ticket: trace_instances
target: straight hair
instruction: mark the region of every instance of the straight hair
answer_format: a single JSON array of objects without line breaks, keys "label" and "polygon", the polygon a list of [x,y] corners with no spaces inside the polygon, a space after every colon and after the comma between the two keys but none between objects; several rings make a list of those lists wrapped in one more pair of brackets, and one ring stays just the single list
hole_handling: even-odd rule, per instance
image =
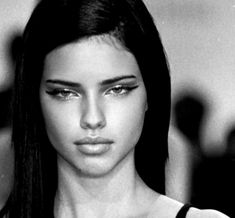
[{"label": "straight hair", "polygon": [[46,55],[54,49],[69,43],[74,42],[94,36],[109,35],[118,40],[123,47],[134,55],[140,68],[147,92],[148,110],[146,114],[143,131],[135,151],[135,158],[136,168],[141,177],[149,187],[164,194],[164,166],[168,155],[167,148],[167,141],[170,116],[170,77],[166,55],[158,32],[153,20],[142,0],[43,0],[35,8],[26,26],[23,36],[22,53],[17,63],[14,89],[12,146],[14,146],[15,158],[15,169],[14,186],[7,203],[7,218],[52,218],[53,214],[55,193],[57,189],[57,168],[56,153],[47,137],[39,100],[39,89]]}]

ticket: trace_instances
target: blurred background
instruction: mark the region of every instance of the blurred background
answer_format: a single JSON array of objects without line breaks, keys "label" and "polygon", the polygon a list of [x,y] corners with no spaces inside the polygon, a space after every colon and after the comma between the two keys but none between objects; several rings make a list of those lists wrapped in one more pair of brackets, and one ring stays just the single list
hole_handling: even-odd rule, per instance
[{"label": "blurred background", "polygon": [[[234,196],[235,182],[233,175],[235,171],[234,163],[235,149],[235,0],[145,0],[146,4],[153,16],[159,31],[168,56],[171,70],[172,86],[172,116],[169,140],[169,155],[173,157],[167,172],[170,173],[167,191],[168,195],[184,202],[190,202],[200,208],[212,208],[217,209],[231,216],[235,216],[230,196]],[[38,0],[0,0],[0,100],[1,104],[0,111],[0,203],[4,203],[10,191],[13,171],[12,151],[9,142],[11,134],[10,111],[10,98],[14,76],[15,61],[20,47],[20,36],[33,8]]]}]

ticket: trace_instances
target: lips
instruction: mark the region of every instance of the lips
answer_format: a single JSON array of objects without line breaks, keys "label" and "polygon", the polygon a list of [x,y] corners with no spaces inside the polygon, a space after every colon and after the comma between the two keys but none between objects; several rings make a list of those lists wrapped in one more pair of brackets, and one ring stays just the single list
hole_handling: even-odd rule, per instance
[{"label": "lips", "polygon": [[111,143],[112,145],[114,142],[115,141],[106,138],[98,137],[93,138],[91,137],[87,137],[83,138],[74,142],[75,146],[76,144],[80,152],[86,155],[101,155],[109,151],[111,147]]},{"label": "lips", "polygon": [[112,144],[113,142],[113,140],[108,139],[100,137],[96,137],[94,138],[90,137],[86,137],[84,138],[83,138],[79,140],[74,142],[74,144],[78,145],[91,144],[89,145],[104,144]]}]

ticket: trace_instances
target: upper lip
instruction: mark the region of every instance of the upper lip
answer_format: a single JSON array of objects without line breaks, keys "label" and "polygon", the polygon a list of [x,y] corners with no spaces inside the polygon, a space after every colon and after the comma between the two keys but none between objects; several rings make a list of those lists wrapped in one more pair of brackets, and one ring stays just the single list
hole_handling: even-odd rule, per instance
[{"label": "upper lip", "polygon": [[74,144],[79,145],[89,144],[93,145],[100,144],[112,144],[113,142],[114,141],[106,138],[98,137],[93,138],[91,137],[85,137],[83,138],[78,140],[74,142]]}]

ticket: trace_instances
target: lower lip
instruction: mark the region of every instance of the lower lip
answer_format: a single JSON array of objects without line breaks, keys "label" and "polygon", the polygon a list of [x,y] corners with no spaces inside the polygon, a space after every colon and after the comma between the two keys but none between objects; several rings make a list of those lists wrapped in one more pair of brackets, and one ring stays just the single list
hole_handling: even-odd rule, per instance
[{"label": "lower lip", "polygon": [[81,144],[83,145],[79,145],[78,148],[80,152],[86,155],[100,155],[104,154],[110,150],[111,144]]}]

